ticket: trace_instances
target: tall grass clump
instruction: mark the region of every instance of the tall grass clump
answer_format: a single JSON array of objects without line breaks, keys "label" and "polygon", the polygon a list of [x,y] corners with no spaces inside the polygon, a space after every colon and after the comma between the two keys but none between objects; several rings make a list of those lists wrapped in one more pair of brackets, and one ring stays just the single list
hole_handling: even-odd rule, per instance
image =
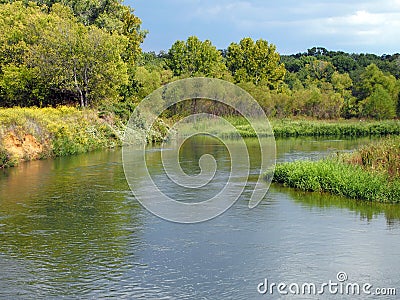
[{"label": "tall grass clump", "polygon": [[342,154],[341,157],[342,161],[349,164],[361,166],[365,171],[384,173],[391,179],[400,178],[400,136],[390,136],[382,140],[362,147],[354,153],[348,154]]},{"label": "tall grass clump", "polygon": [[345,154],[340,154],[336,157],[314,162],[308,161],[301,161],[281,164],[277,164],[274,176],[274,181],[292,187],[307,191],[311,191],[326,192],[351,198],[373,201],[396,203],[400,203],[400,136],[389,136],[381,140],[362,147],[353,153]]},{"label": "tall grass clump", "polygon": [[[215,130],[213,133],[221,137],[257,137],[256,133],[253,127],[255,126],[261,130],[260,134],[263,136],[269,136],[273,134],[276,137],[322,136],[353,137],[358,137],[378,135],[400,135],[400,120],[388,120],[384,121],[366,120],[311,120],[303,119],[299,120],[293,119],[271,119],[270,122],[273,132],[269,131],[269,127],[264,123],[259,120],[251,125],[245,118],[238,116],[225,116],[224,119],[230,123],[234,128],[226,126],[225,123],[218,119],[201,120],[195,123],[196,130]],[[192,132],[192,123],[186,128],[181,125],[182,133],[188,132]]]},{"label": "tall grass clump", "polygon": [[326,159],[319,161],[301,161],[279,164],[276,167],[273,181],[284,184],[284,185],[306,191],[321,192],[326,192],[350,198],[371,201],[396,203],[400,203],[400,181],[398,178],[389,180],[387,175],[383,173],[374,173],[364,170],[361,166],[348,164],[336,159]]}]

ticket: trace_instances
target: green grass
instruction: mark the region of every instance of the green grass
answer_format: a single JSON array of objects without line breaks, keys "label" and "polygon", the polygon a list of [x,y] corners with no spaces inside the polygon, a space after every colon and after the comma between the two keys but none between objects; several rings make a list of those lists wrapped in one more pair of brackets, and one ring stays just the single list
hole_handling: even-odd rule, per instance
[{"label": "green grass", "polygon": [[389,137],[383,140],[364,147],[357,151],[351,154],[344,154],[334,158],[329,158],[318,161],[301,161],[278,164],[276,167],[273,180],[284,185],[305,191],[322,192],[326,192],[350,198],[371,201],[395,203],[400,203],[400,137]]},{"label": "green grass", "polygon": [[400,134],[400,121],[398,120],[375,121],[345,120],[332,121],[312,120],[291,120],[284,119],[282,120],[272,120],[271,123],[276,137],[305,136],[345,136],[352,137],[376,135]]},{"label": "green grass", "polygon": [[[300,120],[290,119],[271,119],[270,122],[275,137],[319,136],[358,137],[376,135],[400,135],[400,120],[387,120],[383,121],[365,120],[310,120],[304,119]],[[225,117],[226,120],[235,127],[235,129],[225,126],[219,119],[196,122],[196,129],[202,129],[213,130],[215,134],[221,137],[236,137],[240,135],[243,137],[256,137],[255,131],[245,119],[240,117]],[[257,121],[254,125],[261,129],[261,136],[270,135],[272,134],[265,125]],[[190,132],[189,127],[182,130]]]}]

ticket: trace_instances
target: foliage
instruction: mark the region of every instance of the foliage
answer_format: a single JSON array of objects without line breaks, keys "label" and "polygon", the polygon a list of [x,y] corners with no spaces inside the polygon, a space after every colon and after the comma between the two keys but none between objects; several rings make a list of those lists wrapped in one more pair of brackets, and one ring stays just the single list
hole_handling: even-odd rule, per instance
[{"label": "foliage", "polygon": [[[274,136],[278,138],[283,137],[314,136],[356,137],[378,135],[378,136],[391,135],[400,135],[400,121],[395,120],[381,121],[364,121],[362,122],[354,120],[327,121],[321,120],[314,120],[278,119],[274,118],[269,120],[272,127]],[[254,130],[243,117],[231,115],[223,117],[236,128],[225,128],[215,120],[211,120],[201,121],[196,123],[199,128],[210,128],[210,122],[216,122],[211,128],[220,128],[222,131],[215,134],[227,136],[237,136],[237,130],[243,137],[256,137]],[[262,135],[271,135],[271,132],[261,132]],[[259,127],[261,128],[266,127],[262,123]]]},{"label": "foliage", "polygon": [[332,89],[325,91],[315,86],[305,89],[304,88],[286,92],[270,91],[268,87],[257,85],[251,83],[238,83],[239,86],[251,94],[264,110],[267,116],[285,118],[295,116],[303,116],[312,117],[320,119],[332,119],[339,118],[341,110],[344,104],[344,100],[343,96]]},{"label": "foliage", "polygon": [[332,63],[326,61],[320,60],[313,60],[308,63],[302,68],[304,81],[305,80],[310,82],[326,81],[330,82],[332,78],[333,73],[335,72],[335,68]]},{"label": "foliage", "polygon": [[387,91],[381,86],[377,86],[370,96],[367,97],[362,103],[363,106],[362,113],[363,116],[371,117],[377,119],[387,119],[392,118],[396,116],[396,103]]},{"label": "foliage", "polygon": [[197,76],[216,77],[222,78],[226,72],[226,68],[220,53],[212,44],[210,40],[201,41],[195,36],[191,36],[185,41],[176,41],[169,50],[167,63],[168,65],[176,76],[191,77]]},{"label": "foliage", "polygon": [[381,121],[368,121],[348,120],[332,121],[300,120],[281,119],[279,120],[274,119],[271,121],[275,137],[302,136],[362,136],[379,135],[400,134],[400,121],[395,120]]},{"label": "foliage", "polygon": [[280,63],[280,57],[276,50],[275,45],[271,44],[261,38],[255,42],[250,38],[243,38],[239,44],[231,43],[227,50],[227,65],[233,76],[236,82],[251,82],[257,85],[266,85],[270,90],[278,89],[279,86],[283,81],[286,72],[284,65]]},{"label": "foliage", "polygon": [[[138,17],[134,15],[134,10],[129,6],[121,4],[121,1],[117,0],[31,0],[29,1],[24,1],[25,5],[30,6],[35,2],[39,6],[44,7],[44,11],[49,11],[54,9],[53,6],[61,4],[66,7],[70,8],[77,20],[84,25],[87,26],[93,25],[104,30],[109,33],[116,32],[126,37],[128,41],[124,56],[126,61],[133,63],[141,51],[140,46],[144,39],[146,34],[146,32],[140,29],[141,21]],[[2,0],[0,3],[13,3],[13,0]]]},{"label": "foliage", "polygon": [[[330,93],[331,88],[343,98],[343,105],[340,112],[340,116],[347,118],[359,117],[380,119],[385,118],[392,118],[396,116],[396,108],[399,113],[400,67],[400,59],[399,54],[378,56],[371,54],[350,54],[339,51],[330,51],[321,47],[315,47],[310,49],[305,53],[299,53],[294,55],[282,56],[281,60],[285,65],[290,75],[284,80],[291,90],[298,90],[302,88],[311,89],[316,86],[321,89],[323,94]],[[392,100],[389,100],[389,95]]]},{"label": "foliage", "polygon": [[136,89],[136,94],[139,99],[142,99],[149,95],[152,92],[161,86],[161,76],[160,72],[147,70],[145,67],[138,67],[135,72],[134,77],[134,81]]},{"label": "foliage", "polygon": [[85,26],[76,19],[69,8],[57,3],[52,5],[48,12],[31,3],[26,6],[21,2],[0,5],[0,45],[0,105],[5,106],[21,105],[26,106],[35,105],[40,106],[78,103],[82,106],[95,106],[100,102],[118,100],[121,87],[128,84],[127,66],[124,60],[127,54],[126,50],[130,42],[129,38],[116,32],[110,33],[93,25]]},{"label": "foliage", "polygon": [[[227,49],[219,50],[208,40],[202,41],[194,35],[183,41],[176,41],[167,52],[153,53],[142,53],[140,47],[147,33],[140,28],[141,20],[135,15],[133,9],[117,0],[59,0],[11,1],[2,0],[0,4],[0,107],[25,106],[54,107],[58,105],[89,106],[100,110],[103,117],[110,118],[116,117],[126,121],[138,102],[158,88],[180,78],[202,76],[219,78],[237,83],[257,100],[269,117],[283,118],[302,117],[321,119],[355,118],[390,119],[400,116],[400,55],[351,54],[340,51],[330,51],[322,47],[314,47],[303,53],[280,56],[274,45],[262,39],[243,38],[239,43],[231,43]],[[221,115],[233,115],[232,110],[220,105],[213,105],[203,99],[195,99],[191,102],[174,106],[163,114],[168,118],[204,110]]]},{"label": "foliage", "polygon": [[386,90],[393,99],[393,100],[397,100],[398,94],[398,90],[396,84],[396,78],[392,75],[386,75],[374,64],[370,64],[372,65],[367,66],[360,76],[360,82],[358,88],[358,93],[364,98],[368,97],[374,92],[375,92],[377,87],[381,87],[382,89]]}]

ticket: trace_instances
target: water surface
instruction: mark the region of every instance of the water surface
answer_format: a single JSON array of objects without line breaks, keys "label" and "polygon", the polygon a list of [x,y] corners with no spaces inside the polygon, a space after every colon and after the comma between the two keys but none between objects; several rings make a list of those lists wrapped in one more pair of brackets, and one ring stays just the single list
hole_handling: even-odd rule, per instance
[{"label": "water surface", "polygon": [[[336,274],[341,271],[346,272],[351,282],[369,282],[375,287],[396,287],[400,293],[400,206],[368,203],[324,195],[305,193],[274,185],[259,206],[252,210],[248,210],[247,203],[251,190],[251,181],[239,201],[224,214],[210,221],[191,225],[176,224],[159,219],[140,206],[128,188],[122,168],[120,150],[109,150],[71,157],[25,163],[18,167],[1,171],[0,178],[0,298],[103,298],[108,297],[140,299],[277,299],[279,295],[259,295],[256,286],[266,278],[271,282],[301,283],[306,282],[321,283],[336,279]],[[288,161],[307,158],[315,159],[340,151],[347,151],[366,143],[369,139],[343,140],[302,139],[277,139],[277,161]],[[199,149],[214,152],[222,164],[222,177],[227,153],[217,145],[204,142],[202,146],[197,143],[188,143],[188,147],[182,154],[183,168],[188,172],[198,172]],[[176,189],[177,196],[189,201],[197,201],[201,195]],[[155,146],[152,168],[155,178],[162,178],[156,158],[158,152]],[[296,299],[318,299],[318,296],[297,296]],[[343,296],[326,295],[322,298],[342,299]],[[173,195],[174,191],[165,182],[165,189]],[[396,299],[395,295],[378,299]]]}]

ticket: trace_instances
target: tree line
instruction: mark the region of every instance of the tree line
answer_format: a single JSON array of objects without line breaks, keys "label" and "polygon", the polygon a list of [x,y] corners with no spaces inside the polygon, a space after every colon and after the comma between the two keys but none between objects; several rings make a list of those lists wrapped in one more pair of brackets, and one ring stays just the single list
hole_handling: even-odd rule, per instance
[{"label": "tree line", "polygon": [[[194,35],[182,41],[177,41],[166,51],[144,53],[140,47],[147,33],[141,29],[141,20],[134,14],[134,10],[117,0],[72,0],[0,1],[0,106],[53,106],[64,104],[95,107],[104,113],[111,113],[124,117],[128,116],[138,102],[158,87],[178,79],[199,76],[220,78],[237,84],[251,94],[271,117],[283,117],[302,116],[318,118],[393,118],[400,115],[399,95],[400,87],[400,55],[349,54],[341,51],[330,51],[321,47],[314,47],[305,52],[292,55],[280,55],[274,45],[262,39],[255,41],[250,38],[244,38],[237,43],[232,43],[224,50],[217,49],[209,40],[202,41]],[[188,103],[179,110],[191,111],[193,103]],[[229,114],[230,110],[221,106],[218,113]],[[170,116],[180,112],[176,107],[170,110]]]},{"label": "tree line", "polygon": [[[202,41],[193,36],[184,41],[176,41],[167,52],[141,54],[137,67],[136,80],[142,88],[161,85],[165,78],[166,71],[169,75],[168,79],[202,76],[216,77],[236,83],[251,94],[264,109],[269,116],[280,117],[302,116],[323,119],[346,118],[366,118],[385,119],[400,116],[400,103],[399,99],[400,85],[400,54],[378,56],[373,54],[350,54],[342,52],[329,51],[320,47],[310,49],[306,52],[292,55],[279,55],[275,46],[262,39],[255,41],[249,38],[244,38],[238,43],[231,43],[227,49],[219,50],[208,41]],[[150,91],[144,89],[142,96]]]}]

